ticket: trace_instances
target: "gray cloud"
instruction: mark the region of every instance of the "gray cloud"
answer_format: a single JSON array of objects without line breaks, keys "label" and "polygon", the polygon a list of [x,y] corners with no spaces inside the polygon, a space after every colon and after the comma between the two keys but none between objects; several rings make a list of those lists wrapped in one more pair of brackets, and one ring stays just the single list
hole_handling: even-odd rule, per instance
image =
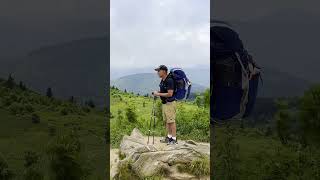
[{"label": "gray cloud", "polygon": [[159,64],[166,64],[169,66],[189,67],[198,66],[208,66],[210,54],[209,50],[210,46],[210,34],[209,29],[210,9],[209,0],[198,1],[194,0],[141,0],[137,1],[127,0],[113,0],[111,3],[111,29],[110,34],[111,52],[111,71],[121,70],[136,68],[153,67]]}]

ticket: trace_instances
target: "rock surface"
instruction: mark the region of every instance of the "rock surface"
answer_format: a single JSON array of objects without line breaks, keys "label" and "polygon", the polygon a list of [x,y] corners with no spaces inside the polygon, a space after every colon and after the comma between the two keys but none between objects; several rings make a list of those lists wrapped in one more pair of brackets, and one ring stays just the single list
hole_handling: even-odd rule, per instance
[{"label": "rock surface", "polygon": [[[118,165],[126,161],[130,161],[133,170],[135,174],[142,178],[153,176],[159,174],[159,172],[165,172],[165,179],[209,179],[209,177],[202,177],[200,178],[188,173],[182,173],[178,171],[178,165],[185,165],[190,163],[194,160],[205,157],[209,158],[210,148],[209,143],[199,143],[192,141],[178,141],[178,145],[167,145],[160,142],[160,137],[155,137],[155,144],[151,144],[153,140],[151,136],[149,145],[148,142],[147,137],[144,137],[138,129],[134,129],[130,136],[124,136],[122,140],[118,154],[121,153],[125,158],[121,160],[115,158],[111,158],[111,177],[113,178],[117,176],[118,172]],[[111,152],[116,152],[116,150],[111,150]]]}]

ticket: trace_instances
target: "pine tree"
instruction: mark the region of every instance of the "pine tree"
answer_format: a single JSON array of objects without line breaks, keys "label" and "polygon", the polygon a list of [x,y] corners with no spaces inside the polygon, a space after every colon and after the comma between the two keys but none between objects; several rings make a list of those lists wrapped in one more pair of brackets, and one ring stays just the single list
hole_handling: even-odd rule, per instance
[{"label": "pine tree", "polygon": [[26,87],[22,81],[20,81],[19,84],[19,88],[24,91],[25,89],[26,91]]},{"label": "pine tree", "polygon": [[126,112],[125,113],[127,118],[129,122],[133,123],[137,122],[137,115],[135,111],[135,107],[132,105],[128,105],[126,109],[125,108]]},{"label": "pine tree", "polygon": [[71,103],[75,103],[74,95],[73,97],[72,95],[69,99],[70,104]]},{"label": "pine tree", "polygon": [[49,86],[49,88],[47,88],[46,96],[50,98],[54,97],[53,96],[52,90]]},{"label": "pine tree", "polygon": [[121,123],[124,118],[122,114],[122,110],[120,108],[118,111],[118,117],[117,115],[119,125],[121,126]]},{"label": "pine tree", "polygon": [[5,84],[7,88],[8,88],[12,89],[15,85],[14,78],[13,79],[12,74],[9,74],[9,76]]}]

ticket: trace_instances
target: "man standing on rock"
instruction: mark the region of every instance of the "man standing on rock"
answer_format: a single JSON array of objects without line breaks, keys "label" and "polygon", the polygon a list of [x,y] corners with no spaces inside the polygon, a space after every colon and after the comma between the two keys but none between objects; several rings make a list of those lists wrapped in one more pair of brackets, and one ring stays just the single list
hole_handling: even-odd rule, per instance
[{"label": "man standing on rock", "polygon": [[178,143],[177,142],[176,135],[176,124],[175,120],[176,116],[176,101],[174,97],[174,92],[175,86],[173,78],[168,74],[168,68],[164,65],[160,65],[159,67],[154,70],[157,71],[158,75],[161,79],[160,85],[160,91],[154,91],[152,94],[155,96],[159,96],[162,102],[162,113],[163,119],[165,123],[165,127],[167,131],[167,136],[163,139],[159,142],[166,143],[169,145]]}]

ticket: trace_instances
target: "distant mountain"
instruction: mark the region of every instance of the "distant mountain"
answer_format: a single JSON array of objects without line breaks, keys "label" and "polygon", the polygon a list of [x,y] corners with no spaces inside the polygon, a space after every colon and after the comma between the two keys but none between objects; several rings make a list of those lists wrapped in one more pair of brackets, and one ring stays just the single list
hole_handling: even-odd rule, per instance
[{"label": "distant mountain", "polygon": [[282,72],[266,67],[264,67],[262,73],[262,83],[260,83],[259,92],[258,96],[261,97],[266,97],[270,98],[279,97],[292,97],[299,96],[303,95],[304,91],[308,88],[310,87],[311,83],[305,80],[292,75],[287,73]]},{"label": "distant mountain", "polygon": [[[298,96],[302,95],[305,90],[311,85],[311,83],[303,79],[294,76],[287,73],[281,72],[267,67],[263,67],[262,78],[262,83],[260,83],[259,92],[259,97],[291,97]],[[149,93],[153,90],[158,88],[159,80],[155,73],[140,73],[138,74],[128,75],[112,80],[111,81],[111,85],[118,87],[123,90],[125,89],[128,91],[143,94]],[[199,76],[195,78],[194,74],[186,70],[190,77],[193,83],[193,90],[197,92],[202,91],[206,86],[199,85],[197,79],[210,79],[209,70],[206,71],[202,74],[196,74]],[[137,70],[132,70],[132,72],[140,72]],[[193,70],[194,72],[197,70]],[[200,76],[204,76],[201,78]]]},{"label": "distant mountain", "polygon": [[[48,87],[52,87],[54,96],[66,98],[73,96],[83,99],[94,99],[98,105],[103,105],[106,99],[107,84],[109,76],[108,61],[109,58],[108,53],[109,49],[106,42],[110,41],[106,37],[90,38],[44,47],[30,52],[27,56],[9,61],[2,61],[0,68],[0,76],[6,78],[11,71],[18,82],[20,80],[25,82],[27,86],[39,92],[45,93]],[[272,59],[267,63],[259,54],[257,59],[258,63],[262,64],[264,73],[263,75],[264,83],[260,88],[259,97],[300,96],[306,88],[310,86],[309,82],[301,78],[298,78],[290,73],[282,73],[272,66],[264,66],[264,64],[276,63],[277,56]],[[128,91],[134,91],[142,93],[149,93],[153,90],[158,88],[159,80],[154,73],[146,73],[142,79],[140,75],[134,76],[125,76],[121,78],[115,78],[111,83],[122,88],[127,88]],[[209,68],[204,67],[185,69],[193,84],[193,91],[202,91],[209,86],[208,81],[210,78]],[[301,70],[308,71],[308,69],[313,69],[316,67],[300,67]],[[283,66],[282,71],[288,71],[289,66]],[[132,72],[141,72],[133,68]],[[261,50],[260,54],[266,53]]]},{"label": "distant mountain", "polygon": [[54,96],[67,98],[71,96],[94,99],[97,104],[102,105],[105,101],[106,96],[105,92],[109,74],[108,63],[108,53],[109,49],[106,42],[109,40],[105,37],[93,38],[73,41],[68,43],[59,44],[52,46],[41,48],[31,52],[25,57],[16,62],[10,71],[16,79],[24,81],[28,86],[40,92],[45,92],[46,88],[52,87]]},{"label": "distant mountain", "polygon": [[[132,92],[142,94],[140,95],[150,94],[151,92],[159,89],[159,84],[160,80],[158,76],[154,73],[138,73],[140,74],[135,74],[122,77],[111,81],[111,86],[114,86],[122,90],[127,90],[127,92]],[[192,83],[192,88],[191,92],[194,93],[200,92],[204,92],[207,87],[200,85],[196,83]]]},{"label": "distant mountain", "polygon": [[[210,69],[209,65],[207,66],[198,66],[183,68],[185,67],[178,67],[183,69],[192,82],[195,82],[200,85],[208,87],[210,86]],[[154,73],[154,68],[156,67],[151,67],[137,68],[133,67],[129,69],[129,68],[124,69],[120,68],[111,68],[110,76],[111,80],[115,80],[121,77],[130,75],[135,74],[137,74],[137,72],[142,73]],[[170,68],[174,68],[172,67],[167,67]]]}]

